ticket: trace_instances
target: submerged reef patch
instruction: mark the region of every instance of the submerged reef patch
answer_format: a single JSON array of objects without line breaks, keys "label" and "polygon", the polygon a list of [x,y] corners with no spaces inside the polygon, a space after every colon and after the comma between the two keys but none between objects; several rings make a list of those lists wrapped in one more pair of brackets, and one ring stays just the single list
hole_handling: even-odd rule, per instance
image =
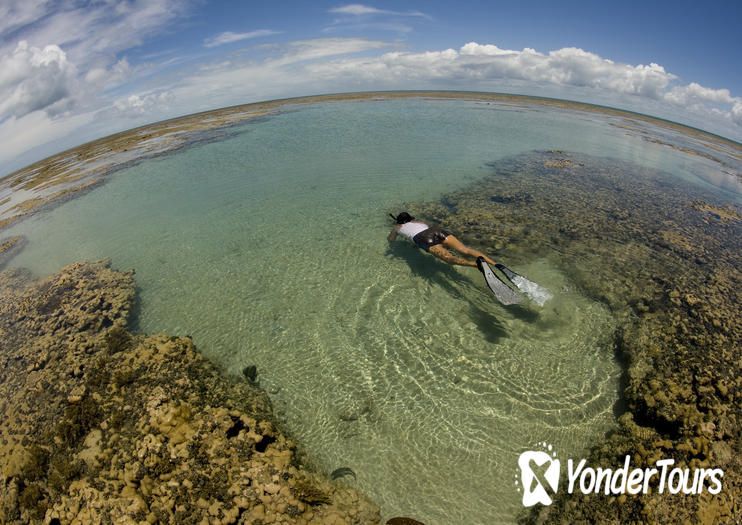
[{"label": "submerged reef patch", "polygon": [[136,289],[130,273],[111,270],[109,262],[74,263],[40,283],[23,270],[0,271],[0,467],[0,523],[204,523],[297,523],[379,523],[379,508],[352,489],[313,471],[302,451],[273,423],[272,408],[266,393],[245,381],[227,379],[198,353],[189,337],[131,335],[125,327]]},{"label": "submerged reef patch", "polygon": [[723,490],[718,494],[693,495],[658,493],[656,479],[647,495],[615,497],[558,493],[551,507],[536,506],[520,518],[523,523],[631,522],[733,522],[742,512],[742,232],[740,209],[670,174],[624,162],[559,151],[534,152],[492,163],[492,175],[436,202],[404,204],[411,214],[455,232],[463,241],[517,267],[517,262],[546,257],[585,293],[609,306],[620,324],[615,337],[615,355],[625,366],[622,395],[617,411],[617,428],[593,446],[587,457],[589,466],[610,468],[621,464],[627,454],[638,468],[653,467],[659,459],[672,458],[678,468],[723,468]]}]

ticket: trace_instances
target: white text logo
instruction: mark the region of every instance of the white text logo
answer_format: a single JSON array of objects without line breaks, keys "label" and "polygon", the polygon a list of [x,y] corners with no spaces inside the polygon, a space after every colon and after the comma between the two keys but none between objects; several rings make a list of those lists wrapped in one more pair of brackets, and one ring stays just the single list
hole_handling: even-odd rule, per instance
[{"label": "white text logo", "polygon": [[[571,494],[578,490],[583,494],[600,494],[616,496],[623,494],[647,494],[652,484],[652,490],[661,494],[667,492],[674,494],[699,495],[705,491],[713,495],[720,493],[722,489],[723,470],[719,468],[707,469],[671,468],[675,463],[675,459],[663,459],[656,461],[654,467],[640,468],[631,468],[631,456],[626,455],[622,466],[615,469],[586,467],[586,460],[582,459],[576,464],[571,458],[567,462],[567,493]],[[518,491],[522,491],[522,501],[524,506],[529,507],[539,503],[543,505],[550,505],[558,489],[560,470],[560,463],[551,445],[542,442],[537,445],[544,450],[530,450],[522,453],[517,461],[521,476],[516,475],[515,484]]]}]

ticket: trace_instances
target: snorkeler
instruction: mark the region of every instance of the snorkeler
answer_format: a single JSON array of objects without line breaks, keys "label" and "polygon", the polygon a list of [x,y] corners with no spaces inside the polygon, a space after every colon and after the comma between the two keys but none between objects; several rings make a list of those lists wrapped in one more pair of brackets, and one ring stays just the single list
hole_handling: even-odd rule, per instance
[{"label": "snorkeler", "polygon": [[446,230],[436,227],[431,227],[422,221],[416,221],[408,212],[402,212],[395,217],[389,214],[397,223],[388,236],[388,240],[390,243],[396,240],[398,234],[411,240],[420,248],[449,264],[467,266],[478,267],[478,263],[455,255],[449,250],[453,250],[460,254],[477,258],[481,257],[489,264],[496,265],[495,261],[480,251],[467,247],[452,234]]},{"label": "snorkeler", "polygon": [[[540,306],[553,296],[548,290],[518,274],[501,264],[497,263],[482,252],[468,247],[460,241],[450,232],[438,227],[431,227],[422,221],[416,221],[408,212],[402,212],[396,216],[390,215],[396,224],[388,236],[389,243],[395,242],[398,234],[411,240],[420,248],[451,265],[456,265],[477,267],[483,275],[487,285],[500,302],[506,305],[519,304],[524,298],[504,282],[492,269],[489,265],[493,265],[519,290]],[[466,256],[475,257],[475,262],[455,255],[450,250]]]}]

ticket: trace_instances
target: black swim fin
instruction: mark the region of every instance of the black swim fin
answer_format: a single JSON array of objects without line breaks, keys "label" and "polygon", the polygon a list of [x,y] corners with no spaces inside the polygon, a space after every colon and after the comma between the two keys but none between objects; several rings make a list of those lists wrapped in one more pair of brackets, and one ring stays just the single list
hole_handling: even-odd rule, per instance
[{"label": "black swim fin", "polygon": [[477,266],[484,276],[487,285],[501,303],[505,305],[509,305],[521,303],[523,301],[523,297],[519,295],[495,274],[485,260],[481,256],[476,259]]}]

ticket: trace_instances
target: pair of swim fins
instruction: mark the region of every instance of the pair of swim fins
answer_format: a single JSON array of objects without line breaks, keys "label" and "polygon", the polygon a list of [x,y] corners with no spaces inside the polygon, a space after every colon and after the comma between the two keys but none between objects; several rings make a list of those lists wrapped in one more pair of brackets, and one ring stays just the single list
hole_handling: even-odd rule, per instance
[{"label": "pair of swim fins", "polygon": [[[500,302],[505,305],[517,304],[523,302],[523,296],[520,295],[497,276],[487,262],[481,256],[476,259],[477,266],[482,273],[489,288]],[[528,297],[541,306],[552,297],[548,290],[514,272],[503,265],[498,263],[496,266],[505,276],[508,280]]]}]

